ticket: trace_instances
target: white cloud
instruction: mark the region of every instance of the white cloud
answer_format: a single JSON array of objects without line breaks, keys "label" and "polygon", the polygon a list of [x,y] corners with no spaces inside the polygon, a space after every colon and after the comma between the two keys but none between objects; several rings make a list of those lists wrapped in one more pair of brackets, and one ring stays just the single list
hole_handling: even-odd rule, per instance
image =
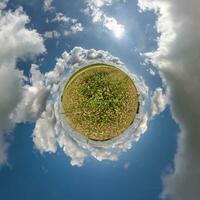
[{"label": "white cloud", "polygon": [[114,17],[109,17],[111,16],[106,15],[102,9],[102,7],[106,6],[110,6],[113,4],[113,0],[87,0],[85,1],[87,6],[85,10],[84,11],[86,14],[92,17],[92,21],[95,23],[97,22],[101,23],[109,30],[113,32],[116,37],[121,38],[125,31],[125,29],[124,25],[120,24]]},{"label": "white cloud", "polygon": [[77,20],[75,19],[71,19],[71,18],[64,15],[63,13],[57,12],[56,14],[55,12],[55,17],[51,20],[49,21],[52,22],[56,22],[63,23],[67,24],[72,21],[73,22],[77,22]]},{"label": "white cloud", "polygon": [[22,8],[17,8],[14,12],[10,11],[4,11],[0,12],[0,46],[3,47],[0,51],[0,92],[1,94],[0,103],[0,163],[2,164],[7,161],[7,148],[8,144],[4,141],[5,139],[5,133],[11,131],[15,124],[15,119],[12,119],[12,114],[21,100],[23,93],[23,80],[24,78],[22,74],[16,67],[16,63],[18,58],[24,59],[29,57],[31,58],[41,53],[45,52],[45,48],[43,44],[43,40],[36,30],[26,29],[26,24],[30,22],[29,17],[23,12]]},{"label": "white cloud", "polygon": [[159,114],[164,111],[167,105],[168,101],[168,99],[167,94],[164,94],[164,92],[162,88],[156,88],[156,90],[155,90],[151,99],[151,108],[150,117],[153,118],[154,116]]},{"label": "white cloud", "polygon": [[63,34],[65,36],[66,36],[78,33],[78,32],[82,32],[84,29],[81,23],[76,23],[71,25],[69,30],[65,30]]},{"label": "white cloud", "polygon": [[58,23],[60,27],[60,30],[55,31],[49,31],[44,33],[44,36],[47,38],[59,38],[61,36],[67,36],[78,33],[78,32],[82,32],[84,29],[84,28],[80,22],[78,22],[78,19],[73,18],[65,16],[63,13],[57,12],[56,11],[54,19],[49,20],[48,18],[47,23]]},{"label": "white cloud", "polygon": [[101,22],[103,21],[102,16],[103,18],[104,12],[102,11],[102,7],[104,6],[108,6],[112,5],[112,0],[86,0],[85,2],[87,6],[85,10],[83,11],[87,14],[92,17],[92,21],[95,22]]},{"label": "white cloud", "polygon": [[45,83],[44,75],[41,74],[39,70],[39,66],[32,64],[30,72],[31,76],[29,80],[31,84],[27,84],[22,87],[22,98],[20,102],[17,106],[15,111],[12,113],[11,117],[13,121],[18,122],[35,121],[41,114],[44,109],[45,109],[45,105],[48,97],[50,93],[50,86],[46,86]]},{"label": "white cloud", "polygon": [[153,69],[149,68],[147,71],[151,74],[149,75],[155,76],[156,74],[156,73]]},{"label": "white cloud", "polygon": [[81,23],[77,23],[73,24],[70,28],[72,33],[75,33],[83,31],[83,27]]},{"label": "white cloud", "polygon": [[123,34],[125,30],[125,29],[123,25],[118,23],[116,19],[112,17],[107,17],[109,16],[104,15],[104,26],[113,32],[116,37],[120,38]]},{"label": "white cloud", "polygon": [[55,9],[52,5],[53,1],[54,0],[44,0],[43,5],[44,11],[51,11]]},{"label": "white cloud", "polygon": [[118,160],[118,156],[114,154],[109,150],[105,150],[104,148],[91,148],[90,151],[91,151],[91,155],[99,161],[106,160],[116,161]]},{"label": "white cloud", "polygon": [[[113,56],[108,52],[100,50],[99,51],[92,49],[87,50],[80,47],[76,47],[69,52],[70,53],[64,52],[59,60],[58,58],[54,70],[44,74],[46,86],[51,86],[51,99],[53,99],[51,105],[47,106],[45,110],[36,122],[36,126],[33,135],[35,146],[38,149],[42,152],[48,152],[55,153],[57,146],[61,147],[67,156],[71,157],[71,164],[74,165],[81,166],[83,163],[88,153],[99,161],[106,160],[116,161],[120,152],[126,151],[132,147],[132,143],[136,142],[147,129],[148,115],[142,113],[137,116],[134,123],[127,132],[126,134],[110,143],[103,143],[99,146],[96,144],[90,142],[73,133],[72,129],[67,125],[61,110],[60,95],[65,84],[67,74],[65,69],[69,68],[72,73],[80,67],[93,62],[106,62],[118,65],[123,69],[127,70],[122,62],[118,58]],[[138,88],[143,101],[148,94],[148,89],[143,80],[132,74],[130,74],[138,84]]]},{"label": "white cloud", "polygon": [[45,111],[41,114],[40,118],[37,120],[33,134],[33,140],[38,150],[40,150],[40,152],[50,152],[55,153],[57,149],[57,144],[55,127],[56,121],[54,112],[52,108],[54,106],[52,102],[48,100]]},{"label": "white cloud", "polygon": [[70,162],[72,166],[79,166],[79,167],[83,165],[84,160],[86,156],[86,154],[84,150],[80,147],[76,141],[75,141],[70,137],[66,135],[67,134],[63,132],[58,139],[58,143],[61,148],[62,148],[66,155],[71,157],[71,162]]},{"label": "white cloud", "polygon": [[195,200],[199,199],[200,193],[199,187],[200,183],[200,159],[199,155],[200,149],[200,127],[199,123],[200,115],[199,103],[200,97],[199,93],[200,79],[200,55],[200,27],[199,23],[200,13],[200,1],[194,0],[189,1],[185,0],[180,1],[176,0],[172,1],[168,0],[138,0],[141,9],[152,9],[158,14],[157,27],[157,31],[162,34],[158,39],[158,49],[154,52],[148,53],[147,55],[156,66],[157,64],[164,83],[167,85],[169,92],[171,106],[174,118],[180,124],[181,132],[178,137],[178,146],[174,164],[174,169],[164,177],[164,187],[162,195],[162,199],[183,200]]},{"label": "white cloud", "polygon": [[35,31],[37,30],[30,30],[26,28],[25,27],[26,24],[30,22],[30,21],[29,17],[25,14],[24,15],[23,11],[21,7],[19,8],[13,12],[10,11],[6,12],[2,12],[1,16],[0,17],[0,28],[1,26],[0,35],[0,44],[4,47],[2,51],[0,52],[0,56],[1,64],[12,65],[16,64],[15,63],[17,58],[23,58],[32,57],[37,55],[41,52],[44,52],[45,50],[42,37]]},{"label": "white cloud", "polygon": [[45,38],[49,39],[50,38],[59,38],[61,35],[61,33],[57,31],[53,30],[54,31],[48,31],[43,34]]}]

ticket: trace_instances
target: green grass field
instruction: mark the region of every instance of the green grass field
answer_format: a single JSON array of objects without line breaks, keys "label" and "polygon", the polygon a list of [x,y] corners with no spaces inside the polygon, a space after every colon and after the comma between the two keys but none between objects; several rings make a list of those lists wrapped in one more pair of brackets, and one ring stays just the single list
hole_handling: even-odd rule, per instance
[{"label": "green grass field", "polygon": [[104,141],[109,140],[117,136],[127,129],[133,121],[138,110],[139,104],[137,91],[132,79],[125,73],[121,70],[113,66],[104,64],[94,64],[83,68],[74,73],[71,78],[67,82],[63,92],[62,99],[61,97],[65,117],[71,127],[75,130],[89,139],[97,141]]}]

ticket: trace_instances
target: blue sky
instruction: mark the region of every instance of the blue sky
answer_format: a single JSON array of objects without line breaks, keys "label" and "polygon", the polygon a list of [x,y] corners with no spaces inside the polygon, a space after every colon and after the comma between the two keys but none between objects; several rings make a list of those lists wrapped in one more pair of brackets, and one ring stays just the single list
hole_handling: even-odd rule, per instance
[{"label": "blue sky", "polygon": [[[11,22],[2,22],[8,12],[14,13],[19,7],[23,7],[23,11],[15,15],[16,19],[20,16],[26,15],[31,20],[20,27],[23,31],[27,30],[30,35],[30,41],[23,40],[16,43],[21,47],[22,43],[27,44],[21,53],[13,52],[13,59],[0,63],[0,76],[1,72],[1,66],[7,65],[16,72],[23,71],[24,77],[20,77],[20,92],[23,96],[11,110],[3,110],[4,104],[0,100],[0,142],[2,149],[3,160],[1,165],[1,152],[0,156],[0,199],[5,200],[17,199],[22,200],[54,200],[61,199],[78,200],[82,199],[93,200],[148,200],[159,200],[162,192],[174,200],[180,200],[179,195],[172,189],[177,187],[184,192],[185,185],[177,181],[176,172],[180,170],[183,178],[186,173],[179,165],[179,148],[176,143],[185,144],[180,138],[181,131],[186,133],[194,131],[191,127],[198,127],[195,119],[193,124],[187,123],[185,113],[191,113],[198,118],[199,114],[192,106],[186,109],[186,99],[181,87],[182,79],[187,81],[187,77],[184,72],[186,63],[194,63],[186,56],[182,56],[184,53],[176,48],[180,43],[185,48],[189,46],[194,52],[192,45],[183,43],[188,32],[181,38],[175,39],[171,18],[167,18],[170,14],[180,20],[180,15],[176,14],[164,8],[160,0],[154,5],[149,5],[147,0],[132,0],[122,1],[102,0],[96,1],[104,4],[96,6],[97,11],[103,13],[101,19],[95,22],[92,12],[87,13],[83,10],[90,6],[86,1],[61,0],[53,1],[45,11],[43,1],[37,0],[10,0],[2,11],[0,6],[0,21],[5,27],[14,26]],[[44,116],[48,117],[48,105],[58,92],[54,87],[53,82],[56,77],[62,78],[62,72],[57,76],[57,66],[60,58],[64,63],[62,67],[79,58],[73,51],[75,47],[79,47],[78,51],[86,56],[82,60],[87,61],[90,48],[95,53],[99,53],[106,57],[115,57],[125,64],[129,72],[144,80],[149,92],[145,98],[147,103],[148,120],[146,126],[145,133],[141,132],[139,141],[133,141],[132,147],[124,152],[119,148],[118,160],[114,161],[110,158],[104,160],[103,154],[93,156],[94,151],[93,146],[84,151],[82,145],[78,156],[70,153],[69,146],[62,146],[57,134],[49,135],[51,126],[55,128],[51,121],[42,121]],[[186,193],[189,200],[198,200],[197,190],[191,189]],[[12,56],[12,50],[16,47],[7,45],[0,29],[0,44],[10,47],[8,54]],[[69,18],[67,22],[55,20],[57,13],[62,13],[62,16]],[[50,36],[46,38],[45,33],[54,31],[59,32],[59,37]],[[170,66],[177,66],[182,66],[180,75]],[[31,93],[34,88],[33,100],[28,99],[30,95],[26,95],[26,90]],[[81,25],[82,29],[73,31],[73,26]],[[106,24],[106,18],[116,20],[112,23]],[[174,53],[165,54],[163,50],[167,49]],[[157,21],[161,15],[167,21]],[[145,57],[145,52],[153,52],[150,56]],[[36,105],[29,102],[37,102],[36,111],[32,108]],[[199,83],[198,74],[195,80],[194,84]],[[79,167],[73,165],[73,159],[78,163]],[[123,28],[122,35],[115,34]],[[64,51],[67,56],[68,61],[62,56]],[[168,27],[159,29],[166,22]],[[156,8],[160,9],[160,16],[156,13]],[[4,89],[2,85],[0,93],[4,95]],[[196,177],[196,174],[190,174],[186,177]],[[0,53],[0,58],[8,56]],[[8,144],[9,148],[3,148],[4,144]],[[33,113],[29,113],[28,109],[33,109]],[[200,179],[195,179],[198,186]],[[80,157],[84,163],[77,161]],[[197,69],[194,66],[194,77]],[[4,117],[8,111],[8,119]],[[8,32],[12,37],[15,33]],[[192,147],[189,151],[196,152]],[[167,179],[170,172],[173,175]],[[23,107],[24,103],[31,104]],[[31,31],[35,29],[36,35]],[[169,187],[171,182],[174,187]],[[75,64],[83,62],[79,60]],[[194,160],[200,161],[194,156]],[[175,43],[171,46],[170,41]],[[17,117],[14,121],[12,116]],[[176,32],[186,29],[182,28]],[[143,11],[139,11],[139,6]],[[51,109],[56,109],[52,105]],[[17,110],[20,114],[16,114]]]},{"label": "blue sky", "polygon": [[[1,168],[0,192],[3,199],[47,199],[51,200],[58,199],[94,199],[98,200],[103,199],[114,199],[118,200],[125,199],[134,199],[143,200],[148,199],[152,200],[159,199],[159,195],[162,189],[162,184],[161,175],[164,174],[172,163],[176,145],[176,134],[177,128],[169,114],[169,108],[150,124],[148,133],[144,135],[136,145],[129,151],[121,155],[118,162],[107,161],[99,162],[92,158],[87,158],[86,164],[81,167],[74,167],[70,165],[68,156],[67,158],[60,149],[56,154],[45,154],[41,156],[34,148],[31,137],[33,129],[33,125],[18,125],[15,130],[13,141],[9,151],[10,159],[10,166]],[[127,162],[129,168],[125,169],[124,166]]]}]

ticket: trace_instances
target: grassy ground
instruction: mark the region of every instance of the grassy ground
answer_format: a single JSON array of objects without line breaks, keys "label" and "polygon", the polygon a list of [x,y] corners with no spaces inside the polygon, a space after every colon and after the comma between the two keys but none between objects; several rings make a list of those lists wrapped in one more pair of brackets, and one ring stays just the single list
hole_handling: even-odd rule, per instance
[{"label": "grassy ground", "polygon": [[128,128],[133,121],[137,112],[139,104],[138,99],[137,91],[133,82],[126,74],[117,68],[109,65],[101,64],[94,64],[81,69],[70,78],[65,87],[62,97],[62,103],[65,116],[71,127],[89,139],[97,141],[103,141],[111,139],[121,133]]}]

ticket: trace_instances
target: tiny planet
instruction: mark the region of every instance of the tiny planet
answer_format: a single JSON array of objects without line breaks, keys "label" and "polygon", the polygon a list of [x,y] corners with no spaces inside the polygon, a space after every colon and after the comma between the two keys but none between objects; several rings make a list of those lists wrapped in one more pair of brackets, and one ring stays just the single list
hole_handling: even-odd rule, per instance
[{"label": "tiny planet", "polygon": [[121,134],[132,124],[139,109],[139,101],[137,89],[132,78],[130,78],[128,74],[116,66],[102,63],[98,63],[92,64],[83,67],[71,75],[71,76],[67,81],[65,85],[61,99],[63,113],[67,122],[71,128],[88,139],[95,141],[107,141]]}]

